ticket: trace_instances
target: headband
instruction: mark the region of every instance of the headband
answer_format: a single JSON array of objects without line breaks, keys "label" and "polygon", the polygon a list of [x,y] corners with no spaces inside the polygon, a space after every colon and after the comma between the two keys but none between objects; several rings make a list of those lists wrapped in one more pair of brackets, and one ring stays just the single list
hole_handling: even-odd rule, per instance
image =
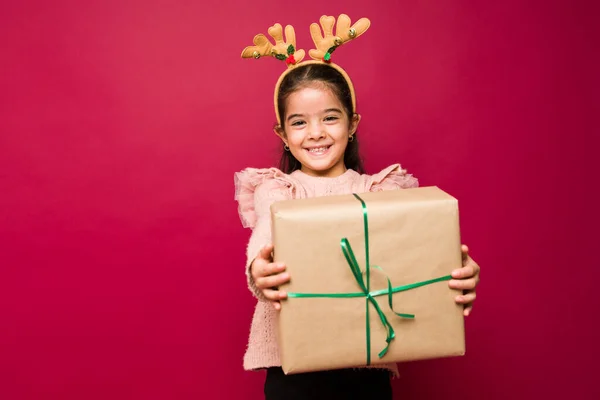
[{"label": "headband", "polygon": [[261,33],[255,36],[253,41],[254,45],[244,48],[241,57],[259,59],[265,56],[269,56],[286,64],[287,68],[280,76],[276,84],[274,94],[274,105],[278,124],[281,125],[281,118],[277,106],[280,86],[287,74],[299,66],[314,64],[326,64],[340,72],[349,85],[354,113],[356,108],[356,99],[354,87],[350,78],[344,69],[331,61],[333,52],[340,46],[361,36],[370,27],[370,21],[366,18],[361,18],[351,26],[351,20],[347,15],[341,14],[338,18],[334,35],[333,27],[337,20],[332,16],[321,16],[320,21],[320,26],[316,23],[310,24],[310,33],[316,48],[309,50],[309,55],[312,60],[303,61],[306,51],[296,48],[296,40],[294,28],[288,24],[285,28],[285,41],[283,35],[283,28],[278,22],[268,29],[268,34],[274,39],[275,44],[271,43],[265,35]]}]

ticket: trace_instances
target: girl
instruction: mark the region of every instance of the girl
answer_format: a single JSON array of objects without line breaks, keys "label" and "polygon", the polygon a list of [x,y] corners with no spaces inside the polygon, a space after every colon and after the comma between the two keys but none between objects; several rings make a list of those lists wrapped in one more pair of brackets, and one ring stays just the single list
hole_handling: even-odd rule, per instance
[{"label": "girl", "polygon": [[[373,367],[284,375],[280,367],[279,353],[275,336],[277,313],[287,294],[277,288],[291,279],[283,263],[273,263],[270,226],[270,204],[280,200],[418,187],[418,181],[395,164],[374,175],[365,175],[359,152],[359,141],[357,135],[360,117],[355,111],[352,84],[344,71],[327,63],[307,62],[282,75],[276,89],[276,111],[279,123],[274,130],[282,142],[283,150],[279,168],[259,169],[249,168],[235,174],[236,196],[243,225],[253,229],[247,249],[246,275],[250,290],[258,300],[252,321],[248,347],[244,359],[244,368],[248,370],[267,369],[264,392],[267,400],[322,399],[392,399],[390,376],[397,374],[397,364],[381,365]],[[456,302],[464,305],[464,315],[469,316],[476,295],[475,289],[479,281],[479,266],[469,257],[467,246],[462,246],[463,266],[452,273],[453,279],[447,283],[452,288],[463,290],[464,294],[456,298]]]}]

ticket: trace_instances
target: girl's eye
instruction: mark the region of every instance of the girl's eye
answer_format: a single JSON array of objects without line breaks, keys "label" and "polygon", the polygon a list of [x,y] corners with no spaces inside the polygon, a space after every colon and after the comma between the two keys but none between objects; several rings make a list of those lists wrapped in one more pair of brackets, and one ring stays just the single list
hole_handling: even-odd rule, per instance
[{"label": "girl's eye", "polygon": [[325,118],[325,121],[334,121],[338,119],[338,117],[336,116],[329,116]]},{"label": "girl's eye", "polygon": [[293,126],[299,126],[305,123],[303,122],[305,121],[298,120],[300,121],[295,121],[290,124]]}]

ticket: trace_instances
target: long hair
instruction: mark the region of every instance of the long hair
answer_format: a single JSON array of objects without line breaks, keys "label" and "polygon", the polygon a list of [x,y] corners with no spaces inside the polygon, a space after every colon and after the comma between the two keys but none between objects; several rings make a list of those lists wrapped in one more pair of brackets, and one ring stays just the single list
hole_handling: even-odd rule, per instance
[{"label": "long hair", "polygon": [[[325,64],[306,64],[308,65],[298,67],[286,75],[280,86],[277,106],[279,114],[283,121],[285,115],[287,100],[292,93],[303,88],[319,83],[324,85],[333,92],[342,104],[350,123],[353,117],[353,112],[351,92],[347,82],[343,76],[335,69]],[[364,173],[364,168],[359,149],[358,136],[355,132],[353,141],[349,141],[345,150],[344,157],[344,164],[347,169],[352,169],[360,173]],[[282,142],[282,152],[279,164],[279,169],[288,174],[301,168],[301,163],[294,157],[290,151],[286,151]]]}]

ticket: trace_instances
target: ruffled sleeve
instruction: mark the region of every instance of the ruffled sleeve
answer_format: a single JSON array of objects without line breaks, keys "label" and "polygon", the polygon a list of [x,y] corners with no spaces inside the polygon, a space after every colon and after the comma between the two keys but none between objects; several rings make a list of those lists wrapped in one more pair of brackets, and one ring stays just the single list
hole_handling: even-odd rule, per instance
[{"label": "ruffled sleeve", "polygon": [[265,300],[261,292],[256,286],[250,272],[250,268],[260,249],[271,242],[271,229],[270,206],[277,201],[290,199],[294,197],[297,186],[292,178],[275,168],[263,169],[253,169],[249,168],[234,174],[235,192],[235,198],[238,203],[238,211],[243,226],[253,229],[246,250],[247,261],[245,271],[249,289],[259,300]]},{"label": "ruffled sleeve", "polygon": [[246,228],[253,228],[256,226],[259,216],[269,211],[269,207],[274,201],[292,198],[296,185],[290,176],[275,168],[262,169],[248,168],[234,174],[235,193],[235,199],[238,203],[238,211],[242,224]]},{"label": "ruffled sleeve", "polygon": [[401,168],[401,164],[394,164],[371,176],[367,183],[367,189],[372,192],[412,188],[416,188],[419,184],[417,179],[412,174],[408,174],[406,170]]}]

